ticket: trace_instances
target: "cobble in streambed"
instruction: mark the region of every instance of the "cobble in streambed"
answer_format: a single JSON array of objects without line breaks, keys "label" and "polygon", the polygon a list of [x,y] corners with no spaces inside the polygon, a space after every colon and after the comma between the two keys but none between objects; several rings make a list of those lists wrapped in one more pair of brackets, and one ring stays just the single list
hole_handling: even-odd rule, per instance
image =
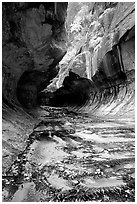
[{"label": "cobble in streambed", "polygon": [[134,164],[134,130],[133,128],[111,122],[106,122],[104,123],[100,120],[93,120],[86,118],[64,115],[64,119],[57,120],[53,117],[45,119],[36,127],[28,139],[26,149],[18,156],[16,160],[3,177],[3,201],[21,202],[24,201],[30,202],[63,201],[98,201],[102,202],[119,201],[134,201],[135,197]]}]

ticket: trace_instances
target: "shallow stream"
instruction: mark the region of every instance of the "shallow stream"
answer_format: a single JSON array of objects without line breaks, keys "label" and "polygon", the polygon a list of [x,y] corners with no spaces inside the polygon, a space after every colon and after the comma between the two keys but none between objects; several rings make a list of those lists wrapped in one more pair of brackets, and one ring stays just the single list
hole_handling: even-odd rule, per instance
[{"label": "shallow stream", "polygon": [[135,160],[135,148],[134,121],[130,120],[128,123],[123,120],[99,118],[94,116],[90,117],[86,114],[79,114],[77,115],[72,112],[68,112],[63,108],[41,107],[36,114],[39,114],[41,121],[34,129],[33,133],[29,137],[26,148],[17,158],[14,163],[9,169],[3,177],[3,201],[20,202],[33,202],[60,201],[104,201],[108,202],[113,201],[134,201],[134,188],[135,168],[134,164]]}]

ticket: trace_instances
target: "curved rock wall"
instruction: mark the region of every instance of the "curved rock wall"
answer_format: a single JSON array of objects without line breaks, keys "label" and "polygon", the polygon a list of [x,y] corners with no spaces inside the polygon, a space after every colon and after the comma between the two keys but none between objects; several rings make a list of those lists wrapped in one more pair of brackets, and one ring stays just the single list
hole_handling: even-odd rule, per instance
[{"label": "curved rock wall", "polygon": [[99,46],[96,47],[95,52],[92,59],[92,74],[93,74],[92,78],[93,82],[97,89],[97,91],[94,89],[91,94],[91,99],[89,104],[91,113],[97,115],[105,115],[114,117],[121,117],[130,119],[134,120],[134,116],[135,84],[135,26],[135,3],[123,3],[118,3],[114,12],[112,20],[103,37],[101,41]]},{"label": "curved rock wall", "polygon": [[[4,176],[10,167],[14,170],[13,175],[17,175],[15,178],[21,177],[20,170],[14,168],[18,163],[17,167],[22,168],[24,164],[24,157],[27,149],[31,144],[29,136],[38,122],[45,119],[45,117],[50,118],[50,112],[52,117],[52,108],[47,111],[45,110],[36,114],[36,118],[32,117],[19,107],[14,106],[10,103],[18,103],[18,98],[25,107],[35,106],[37,99],[37,92],[41,90],[45,87],[58,71],[56,65],[61,59],[65,52],[65,28],[64,24],[67,4],[61,3],[21,3],[3,3],[3,96],[3,170]],[[93,54],[91,70],[92,80],[80,78],[77,76],[69,76],[64,81],[64,87],[74,93],[75,98],[70,97],[70,94],[66,95],[67,102],[72,99],[81,106],[76,107],[76,111],[86,112],[89,117],[85,120],[89,120],[91,114],[91,119],[86,129],[87,133],[92,128],[94,138],[102,133],[101,137],[105,138],[103,133],[107,134],[109,130],[110,132],[107,137],[115,136],[121,138],[121,124],[123,127],[123,121],[120,119],[123,118],[125,124],[134,124],[135,76],[135,32],[134,3],[122,3],[110,9],[108,3],[102,4],[108,11],[101,17],[106,27],[105,37],[101,36],[101,30],[99,38],[91,39],[89,49]],[[73,122],[85,130],[85,122],[81,121],[81,116]],[[15,193],[12,184],[13,180],[10,176],[4,185],[10,186],[13,195]],[[99,116],[104,117],[100,124],[95,122],[92,115],[95,115],[95,119]],[[64,113],[60,114],[60,109],[56,109],[55,119],[59,117],[64,117]],[[132,129],[129,129],[131,134],[125,129],[124,137],[133,137],[132,133]],[[114,121],[117,116],[116,125],[109,129],[112,124],[110,118]],[[4,191],[4,195],[13,197],[8,191]],[[19,190],[19,200],[22,193],[22,186]],[[112,32],[110,32],[111,22],[114,24]],[[122,151],[127,152],[123,147],[123,142],[121,142]],[[81,105],[82,99],[86,105]],[[95,3],[94,10],[96,10],[97,3]],[[116,28],[116,35],[112,35]],[[115,38],[110,38],[110,35],[115,36]],[[104,124],[105,120],[107,120],[108,124]],[[34,174],[34,179],[38,175]],[[123,33],[118,36],[117,33]],[[58,92],[57,98],[61,92]],[[121,148],[119,152],[121,157]],[[97,128],[101,125],[101,129]],[[21,169],[21,173],[25,173]],[[11,183],[7,182],[11,179]],[[16,196],[12,200],[16,200]],[[20,160],[19,156],[23,157]],[[84,139],[84,146],[86,144]],[[96,151],[98,156],[98,149]],[[117,130],[119,133],[117,136]],[[43,140],[40,142],[43,144]],[[129,145],[126,147],[129,149]]]},{"label": "curved rock wall", "polygon": [[[30,100],[34,100],[30,106],[36,103],[36,98],[34,94],[37,94],[37,90],[41,83],[48,84],[51,79],[57,75],[58,71],[56,66],[66,53],[66,34],[65,23],[67,7],[67,3],[54,3],[50,2],[36,3],[30,2],[26,3],[20,2],[10,2],[6,3],[3,3],[2,7],[3,11],[3,74],[3,98],[10,102],[14,102],[18,103],[16,91],[20,77],[26,72],[28,77],[28,70],[31,78],[28,79],[29,83],[25,84],[25,78],[22,84],[20,82],[18,89],[19,89],[18,94],[21,92],[22,95],[18,97],[20,102],[24,101],[28,94],[33,95]],[[33,72],[37,71],[37,77]],[[28,102],[24,102],[27,108]],[[35,83],[35,82],[39,80],[39,83]],[[27,85],[29,88],[26,89]]]},{"label": "curved rock wall", "polygon": [[[87,88],[88,79],[79,79],[79,84],[76,78],[73,82],[75,91],[76,94],[79,90],[79,95],[75,97],[77,99],[79,98],[79,104],[75,98],[72,92],[72,87],[71,76],[70,79],[69,89],[64,86],[63,80],[69,78],[65,76],[66,71],[71,69],[74,73],[79,74],[79,76],[87,78],[88,77],[83,74],[86,69],[86,64],[82,58],[84,52],[81,53],[72,60],[71,68],[67,67],[65,71],[60,74],[59,79],[56,84],[62,80],[62,87],[52,94],[53,99],[55,99],[54,105],[62,106],[62,104],[66,95],[70,96],[67,98],[73,98],[73,102],[68,101],[67,105],[75,106],[78,105],[83,106],[83,103],[80,103],[80,100],[85,102],[87,98],[89,101],[79,110],[86,112],[86,110],[92,114],[103,116],[106,115],[112,116],[116,115],[118,116],[126,114],[129,112],[129,115],[133,120],[134,116],[134,99],[135,89],[134,85],[135,55],[135,3],[121,3],[123,2],[111,5],[106,3],[102,14],[98,14],[98,23],[94,22],[91,24],[95,24],[91,32],[91,37],[92,37],[89,41],[89,50],[91,53],[92,58],[91,71],[91,76],[92,76],[90,85],[88,84],[89,88]],[[96,3],[93,8],[94,12],[99,10]],[[80,99],[81,93],[85,101],[82,99]],[[101,28],[105,30],[103,34]],[[85,98],[84,93],[87,93]],[[59,101],[59,104],[56,102]],[[66,100],[64,103],[66,104]],[[76,106],[76,110],[78,109]]]},{"label": "curved rock wall", "polygon": [[[51,79],[57,75],[59,68],[56,66],[66,53],[66,43],[65,21],[66,17],[67,3],[4,3],[3,6],[3,96],[5,100],[12,102],[18,99],[22,105],[28,108],[35,107],[39,103],[38,93],[48,85]],[[79,75],[83,77],[87,68],[92,72],[87,76],[92,78],[92,90],[89,94],[93,95],[97,92],[102,93],[102,90],[107,89],[112,89],[115,95],[115,87],[127,82],[130,78],[130,72],[132,76],[134,72],[135,56],[135,50],[134,46],[135,40],[135,6],[134,2],[128,3],[123,2],[115,4],[108,3],[102,3],[103,9],[101,12],[97,7],[101,4],[95,3],[91,11],[98,13],[98,18],[93,21],[91,27],[91,37],[87,44],[88,52],[91,52],[92,62],[90,67],[86,62],[88,60],[80,58],[78,62],[80,65],[72,67],[72,71],[81,73]],[[84,70],[77,71],[81,65],[81,60],[85,65]],[[81,52],[82,48],[81,47],[78,56],[83,56]],[[62,74],[65,78],[66,69]],[[132,82],[133,77],[131,77]]]},{"label": "curved rock wall", "polygon": [[[125,43],[135,36],[134,25],[135,27],[135,6],[134,2],[128,3],[130,2],[125,3],[126,2],[121,3],[118,3],[115,9],[113,12],[109,12],[108,14],[104,16],[102,21],[106,21],[107,22],[103,24],[108,26],[106,28],[105,26],[105,31],[104,35],[99,44],[99,45],[94,48],[94,52],[92,60],[92,66],[93,70],[92,74],[94,75],[98,69],[98,68],[102,66],[102,61],[105,68],[104,72],[105,71],[108,76],[113,75],[114,70],[116,68],[116,65],[114,69],[112,69],[113,65],[111,66],[109,61],[110,59],[107,55],[110,55],[105,53],[111,53],[111,58],[113,57],[112,55],[114,55],[113,64],[118,58],[120,62],[120,55],[123,55],[124,49],[123,45],[125,45]],[[130,47],[130,49],[132,45],[132,51],[134,54],[135,50],[134,45],[134,40],[132,39],[132,44]],[[109,16],[112,15],[111,22]],[[109,19],[110,20],[105,20],[105,19]],[[134,59],[134,55],[133,53],[133,57]]]}]

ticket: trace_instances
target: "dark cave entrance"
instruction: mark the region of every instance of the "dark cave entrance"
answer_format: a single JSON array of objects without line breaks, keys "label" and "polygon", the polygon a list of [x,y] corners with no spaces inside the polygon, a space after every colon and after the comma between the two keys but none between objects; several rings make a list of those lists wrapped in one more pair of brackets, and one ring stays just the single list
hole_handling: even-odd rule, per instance
[{"label": "dark cave entrance", "polygon": [[[66,53],[66,52],[62,54],[59,58],[55,59],[52,64],[49,68],[50,70],[54,69],[50,73],[46,72],[36,71],[28,71],[23,74],[20,79],[17,86],[17,97],[19,101],[23,106],[27,108],[31,108],[36,107],[41,105],[56,106],[80,106],[84,105],[88,101],[89,101],[91,96],[97,92],[101,92],[105,89],[109,89],[110,88],[126,82],[127,78],[126,73],[128,69],[125,58],[125,50],[129,46],[130,52],[134,52],[135,32],[135,26],[132,29],[126,32],[124,36],[120,39],[119,43],[113,46],[111,51],[107,52],[104,56],[98,68],[98,69],[94,75],[91,80],[80,76],[72,71],[70,71],[69,75],[65,78],[61,88],[57,89],[55,92],[51,92],[43,91],[49,84],[50,80],[54,78],[57,74],[59,70],[57,65],[61,60]],[[55,74],[55,68],[56,67],[57,71]]]}]

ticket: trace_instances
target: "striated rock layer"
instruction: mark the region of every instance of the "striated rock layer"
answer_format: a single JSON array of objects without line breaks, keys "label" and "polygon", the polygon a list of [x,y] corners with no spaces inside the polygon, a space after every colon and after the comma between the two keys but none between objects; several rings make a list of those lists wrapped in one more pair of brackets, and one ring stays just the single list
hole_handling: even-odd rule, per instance
[{"label": "striated rock layer", "polygon": [[20,107],[31,108],[37,106],[37,94],[40,89],[50,83],[50,80],[55,77],[59,70],[58,65],[59,62],[66,53],[66,42],[67,36],[66,34],[65,23],[67,7],[67,3],[38,2],[36,3],[10,2],[2,4],[2,32],[3,36],[2,41],[2,57],[3,61],[2,74],[2,92],[3,96],[2,107],[3,115],[2,119],[3,147],[3,173],[12,164],[16,157],[26,146],[28,135],[32,132],[34,125],[38,122],[38,118],[34,118]]},{"label": "striated rock layer", "polygon": [[67,5],[66,3],[3,3],[3,122],[3,201],[8,202],[19,202],[78,201],[87,201],[112,202],[114,201],[131,202],[135,201],[135,177],[134,152],[135,146],[134,123],[134,107],[135,89],[134,85],[135,77],[135,50],[134,46],[135,40],[135,30],[134,3],[101,3],[96,2],[93,6],[93,12],[98,11],[98,5],[102,4],[104,12],[98,16],[102,20],[104,27],[104,34],[100,35],[101,30],[97,26],[92,34],[96,37],[90,40],[88,54],[88,56],[91,51],[92,61],[88,74],[85,74],[85,70],[78,70],[76,66],[63,81],[62,79],[63,86],[54,93],[54,97],[48,93],[52,99],[51,105],[63,105],[67,102],[70,107],[64,108],[47,107],[31,110],[32,112],[27,113],[18,106],[20,102],[24,107],[31,108],[36,106],[38,100],[46,99],[37,97],[53,77],[58,73],[58,69],[57,65],[64,55],[66,50],[65,43],[65,29],[64,25]]},{"label": "striated rock layer", "polygon": [[[104,7],[104,12],[98,15],[98,22],[92,22],[93,27],[90,35],[90,31],[88,34],[91,38],[88,44],[88,50],[77,54],[72,60],[70,64],[65,71],[63,71],[64,67],[60,70],[60,74],[57,80],[57,77],[54,84],[58,87],[62,87],[55,92],[50,95],[51,105],[58,106],[66,105],[77,106],[77,105],[81,106],[85,105],[79,110],[86,111],[86,105],[89,114],[89,109],[90,107],[90,113],[93,114],[102,116],[107,115],[113,115],[111,116],[122,114],[129,112],[131,118],[134,118],[134,99],[135,89],[134,85],[135,71],[135,5],[132,1],[131,3],[121,3],[106,5],[106,3],[102,4]],[[70,76],[67,76],[70,69],[73,74],[79,75],[81,78],[72,80]],[[91,55],[92,61],[88,60],[91,64],[87,66],[86,60],[81,58],[87,55],[87,53]],[[93,13],[98,11],[100,3],[95,3],[93,7]],[[64,82],[67,80],[71,82],[65,87]],[[47,96],[47,91],[42,96],[43,98]],[[104,29],[103,35],[102,33],[102,29]],[[84,81],[82,77],[86,77]],[[85,49],[82,46],[81,50]],[[67,98],[72,99],[67,101]],[[63,81],[64,77],[65,79],[63,83]],[[86,100],[88,102],[85,104]],[[89,69],[85,68],[88,67]]]},{"label": "striated rock layer", "polygon": [[107,14],[103,20],[107,19],[104,35],[100,43],[96,48],[92,60],[92,80],[94,84],[98,91],[92,91],[91,95],[91,99],[90,103],[91,111],[98,115],[108,115],[120,117],[121,116],[125,118],[128,117],[134,120],[134,108],[135,86],[134,82],[135,76],[135,5],[132,1],[131,3],[118,3],[113,12],[113,17],[109,19],[109,15],[112,15],[111,11],[108,15]]}]

